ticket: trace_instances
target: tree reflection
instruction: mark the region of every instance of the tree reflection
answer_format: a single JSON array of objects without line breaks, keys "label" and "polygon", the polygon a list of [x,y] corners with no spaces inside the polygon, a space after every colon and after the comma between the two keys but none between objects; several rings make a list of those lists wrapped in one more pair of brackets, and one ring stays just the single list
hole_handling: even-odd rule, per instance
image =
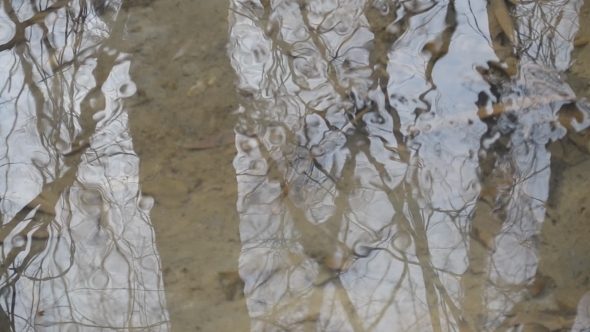
[{"label": "tree reflection", "polygon": [[2,119],[0,134],[5,143],[0,146],[2,158],[0,187],[3,193],[0,207],[3,219],[1,234],[3,241],[0,285],[2,330],[12,331],[146,329],[157,331],[168,329],[159,259],[149,215],[153,200],[142,196],[138,184],[138,158],[133,151],[123,99],[135,93],[135,86],[129,76],[129,57],[118,50],[124,32],[125,16],[119,12],[122,3],[114,1],[82,1],[22,2],[4,0],[0,9],[1,24],[12,28],[0,32],[0,82],[0,112]]},{"label": "tree reflection", "polygon": [[[240,122],[236,129],[237,156],[234,162],[239,188],[240,233],[244,247],[239,264],[254,330],[390,331],[417,330],[449,331],[492,330],[505,325],[513,307],[526,296],[527,286],[535,281],[538,259],[535,249],[549,191],[550,155],[544,146],[564,136],[567,129],[588,127],[587,106],[577,103],[574,94],[558,75],[568,67],[580,2],[563,1],[516,5],[512,13],[528,11],[534,14],[509,18],[517,28],[518,38],[505,28],[507,17],[499,15],[484,1],[404,2],[348,0],[332,1],[233,1],[230,7],[230,57],[238,77],[237,86],[242,102]],[[564,105],[575,105],[582,121],[575,126],[559,116]],[[539,25],[558,33],[539,37]]]}]

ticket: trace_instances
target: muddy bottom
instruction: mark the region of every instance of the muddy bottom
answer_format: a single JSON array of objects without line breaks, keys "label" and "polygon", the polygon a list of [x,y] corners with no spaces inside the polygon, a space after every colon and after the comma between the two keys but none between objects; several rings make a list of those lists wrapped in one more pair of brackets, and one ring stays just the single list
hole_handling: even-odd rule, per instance
[{"label": "muddy bottom", "polygon": [[0,331],[590,331],[590,209],[590,102],[590,10],[582,1],[395,2],[387,1],[165,1],[89,2],[79,0],[47,3],[5,1],[0,7],[0,143],[1,201]]}]

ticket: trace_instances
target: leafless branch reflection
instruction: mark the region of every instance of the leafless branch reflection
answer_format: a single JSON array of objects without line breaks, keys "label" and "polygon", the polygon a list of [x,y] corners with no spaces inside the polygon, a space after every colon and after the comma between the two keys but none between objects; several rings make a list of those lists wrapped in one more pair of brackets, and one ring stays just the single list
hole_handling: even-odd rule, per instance
[{"label": "leafless branch reflection", "polygon": [[[545,145],[563,137],[567,131],[588,128],[588,108],[559,76],[569,63],[580,1],[549,1],[512,4],[478,1],[408,2],[350,0],[277,1],[233,0],[230,7],[230,57],[238,77],[237,88],[242,101],[241,118],[236,130],[237,156],[234,161],[239,187],[240,232],[243,245],[240,267],[254,331],[312,330],[325,331],[454,331],[491,330],[506,326],[513,307],[527,295],[527,286],[538,278],[536,249],[549,189],[550,157]],[[577,125],[563,125],[571,120],[561,109],[575,104]]]},{"label": "leafless branch reflection", "polygon": [[124,31],[125,15],[118,13],[122,3],[114,1],[84,1],[23,2],[4,0],[0,9],[1,25],[12,28],[0,31],[0,114],[2,121],[0,132],[4,144],[0,145],[2,159],[0,173],[2,226],[0,233],[2,239],[0,292],[1,300],[0,329],[8,331],[45,331],[145,329],[152,331],[169,330],[159,258],[149,217],[153,199],[141,195],[138,183],[138,158],[134,152],[123,100],[135,93],[135,85],[129,76],[130,58],[116,49]]}]

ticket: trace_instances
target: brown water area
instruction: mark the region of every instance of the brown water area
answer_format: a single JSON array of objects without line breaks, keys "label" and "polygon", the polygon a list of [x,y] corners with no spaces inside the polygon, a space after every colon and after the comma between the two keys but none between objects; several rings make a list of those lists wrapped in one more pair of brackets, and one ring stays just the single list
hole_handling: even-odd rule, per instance
[{"label": "brown water area", "polygon": [[590,8],[583,0],[239,0],[219,1],[155,0],[2,0],[0,12],[0,331],[9,331],[469,331],[590,331],[590,101]]}]

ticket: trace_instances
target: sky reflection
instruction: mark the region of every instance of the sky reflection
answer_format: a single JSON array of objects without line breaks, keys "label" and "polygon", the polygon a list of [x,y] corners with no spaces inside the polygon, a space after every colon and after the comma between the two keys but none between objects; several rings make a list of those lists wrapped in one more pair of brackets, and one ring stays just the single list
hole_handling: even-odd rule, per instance
[{"label": "sky reflection", "polygon": [[[569,65],[580,2],[566,1],[530,3],[516,6],[514,10],[533,13],[516,18],[517,38],[501,28],[503,16],[496,17],[485,1],[402,2],[349,0],[331,1],[237,1],[230,2],[230,57],[238,78],[237,85],[242,104],[236,135],[237,155],[234,162],[239,188],[240,233],[243,247],[239,265],[254,331],[310,330],[327,331],[407,331],[493,330],[503,325],[514,306],[528,294],[527,286],[535,281],[538,263],[537,246],[549,188],[550,156],[545,145],[563,137],[568,130],[558,122],[563,105],[575,103],[583,117],[576,129],[588,127],[588,111],[559,75]],[[539,31],[560,31],[554,34],[539,35]]]},{"label": "sky reflection", "polygon": [[0,135],[5,143],[1,145],[0,179],[3,247],[0,286],[0,322],[2,331],[79,331],[141,328],[153,331],[169,330],[159,257],[149,216],[154,199],[142,195],[139,186],[139,159],[134,150],[123,100],[135,93],[136,87],[129,74],[130,56],[117,50],[122,37],[125,15],[119,13],[121,3],[84,1],[30,2],[4,1],[0,11]]}]

